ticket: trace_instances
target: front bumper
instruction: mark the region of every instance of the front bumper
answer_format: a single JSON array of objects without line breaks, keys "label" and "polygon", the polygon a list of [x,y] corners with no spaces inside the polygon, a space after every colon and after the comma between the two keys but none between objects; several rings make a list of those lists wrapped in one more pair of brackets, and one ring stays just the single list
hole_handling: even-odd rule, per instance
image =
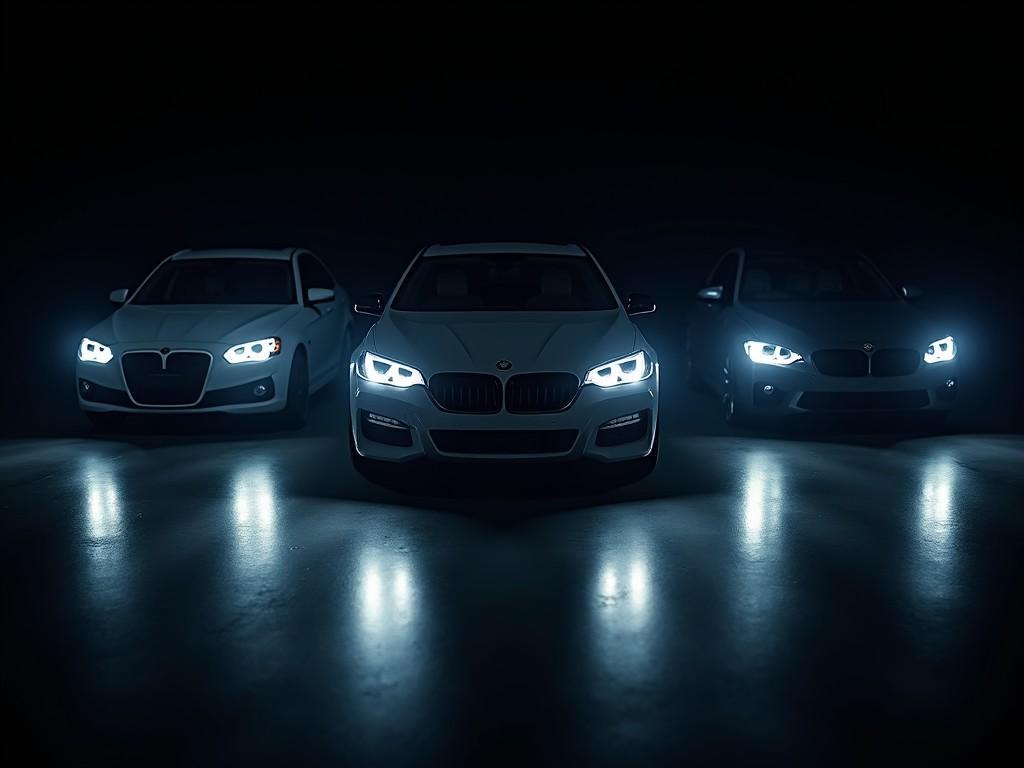
[{"label": "front bumper", "polygon": [[[609,462],[641,458],[652,451],[658,413],[658,369],[656,365],[654,374],[644,381],[603,389],[593,385],[583,386],[570,407],[558,413],[511,414],[503,410],[494,414],[466,414],[446,412],[437,407],[423,385],[405,389],[369,382],[350,371],[350,414],[355,447],[360,455],[373,459],[398,462],[424,457],[441,460],[491,460],[548,461],[586,458]],[[644,414],[646,428],[634,441],[613,445],[606,436],[599,439],[600,428],[612,420],[634,414]],[[392,439],[388,437],[386,422],[376,418],[367,428],[369,414],[398,422],[409,429]]]},{"label": "front bumper", "polygon": [[898,376],[869,376],[857,377],[825,376],[807,362],[786,367],[758,364],[743,359],[731,372],[731,390],[737,407],[747,412],[771,414],[947,411],[955,405],[961,385],[958,360],[928,365],[922,362],[913,374]]},{"label": "front bumper", "polygon": [[[173,345],[162,342],[158,344],[134,344],[130,347],[111,347],[115,357],[107,364],[76,360],[76,386],[79,405],[82,411],[143,413],[222,412],[243,414],[281,411],[286,405],[290,361],[279,355],[264,362],[229,364],[222,357],[224,347],[211,345]],[[196,405],[169,405],[159,406],[140,404],[134,401],[127,385],[121,363],[122,353],[137,350],[153,350],[168,345],[172,350],[209,351],[212,357],[210,368]],[[262,386],[261,394],[255,393],[258,385]]]}]

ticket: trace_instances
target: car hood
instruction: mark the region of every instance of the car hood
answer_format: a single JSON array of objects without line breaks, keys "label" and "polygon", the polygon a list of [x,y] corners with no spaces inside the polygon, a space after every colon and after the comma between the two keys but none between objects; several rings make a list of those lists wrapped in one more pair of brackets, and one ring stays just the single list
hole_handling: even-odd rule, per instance
[{"label": "car hood", "polygon": [[126,305],[115,312],[108,319],[91,329],[88,334],[107,344],[131,343],[170,342],[236,343],[274,335],[286,321],[299,311],[298,306],[245,305],[210,307],[176,305],[162,306],[144,306]]},{"label": "car hood", "polygon": [[369,341],[371,350],[418,368],[427,376],[443,371],[468,371],[495,372],[497,360],[506,360],[512,363],[511,374],[535,371],[571,371],[582,377],[589,368],[633,351],[637,333],[633,323],[619,310],[591,312],[526,312],[506,313],[484,312],[388,312],[373,329]]},{"label": "car hood", "polygon": [[737,306],[739,317],[749,325],[757,340],[785,345],[806,353],[824,347],[859,347],[867,342],[878,348],[897,346],[916,349],[926,347],[928,343],[949,333],[948,329],[935,326],[915,307],[903,301],[851,301],[847,302],[750,302]]}]

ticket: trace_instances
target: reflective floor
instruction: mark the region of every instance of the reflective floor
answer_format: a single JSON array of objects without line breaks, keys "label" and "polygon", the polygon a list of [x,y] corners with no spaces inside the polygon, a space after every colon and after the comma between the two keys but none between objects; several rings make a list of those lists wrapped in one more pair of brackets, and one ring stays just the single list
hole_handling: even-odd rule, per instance
[{"label": "reflective floor", "polygon": [[4,546],[5,684],[38,756],[72,747],[83,757],[107,756],[147,763],[179,760],[281,762],[321,757],[352,764],[491,763],[502,761],[666,764],[692,759],[813,761],[904,752],[948,758],[1008,738],[1018,724],[1020,591],[1023,535],[1024,439],[1006,436],[962,435],[867,441],[734,433],[665,436],[659,469],[644,481],[620,487],[584,469],[488,471],[457,467],[411,475],[392,489],[373,486],[352,471],[341,431],[324,420],[301,433],[88,437],[0,443]]}]

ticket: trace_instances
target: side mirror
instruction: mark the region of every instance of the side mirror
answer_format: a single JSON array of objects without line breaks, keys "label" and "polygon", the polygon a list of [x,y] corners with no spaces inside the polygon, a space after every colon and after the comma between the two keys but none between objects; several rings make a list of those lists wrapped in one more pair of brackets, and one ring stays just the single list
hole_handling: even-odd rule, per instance
[{"label": "side mirror", "polygon": [[109,295],[109,299],[112,303],[119,304],[124,304],[128,298],[129,290],[130,289],[124,288],[111,291]]},{"label": "side mirror", "polygon": [[385,302],[383,295],[378,293],[368,294],[360,298],[354,305],[354,309],[355,313],[379,316],[383,314]]},{"label": "side mirror", "polygon": [[724,291],[724,286],[710,286],[701,289],[697,293],[697,297],[700,301],[709,302],[716,302],[722,300]]},{"label": "side mirror", "polygon": [[901,292],[904,297],[909,300],[915,300],[920,298],[924,295],[924,291],[920,287],[909,285],[901,287]]},{"label": "side mirror", "polygon": [[319,288],[314,287],[307,290],[307,296],[309,303],[313,304],[331,301],[335,298],[335,292],[333,289]]},{"label": "side mirror", "polygon": [[625,303],[625,312],[630,316],[649,313],[653,313],[656,309],[656,305],[652,297],[646,294],[641,294],[635,293],[629,295]]}]

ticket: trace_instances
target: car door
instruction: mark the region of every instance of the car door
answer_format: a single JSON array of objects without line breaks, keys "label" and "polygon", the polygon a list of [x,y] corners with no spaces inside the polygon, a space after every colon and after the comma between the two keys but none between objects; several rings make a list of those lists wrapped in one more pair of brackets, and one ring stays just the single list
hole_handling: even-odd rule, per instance
[{"label": "car door", "polygon": [[[332,276],[319,260],[310,252],[303,252],[298,255],[298,263],[303,303],[308,317],[306,338],[308,346],[311,386],[315,388],[334,371],[342,354],[343,314],[338,311],[339,290]],[[335,300],[313,304],[309,299],[310,288],[323,288],[335,291]]]},{"label": "car door", "polygon": [[722,297],[715,301],[698,301],[691,323],[690,348],[692,359],[702,377],[717,389],[721,383],[723,366],[727,353],[728,335],[727,330],[734,300],[740,261],[740,250],[731,250],[724,254],[709,276],[703,287],[722,286]]}]

